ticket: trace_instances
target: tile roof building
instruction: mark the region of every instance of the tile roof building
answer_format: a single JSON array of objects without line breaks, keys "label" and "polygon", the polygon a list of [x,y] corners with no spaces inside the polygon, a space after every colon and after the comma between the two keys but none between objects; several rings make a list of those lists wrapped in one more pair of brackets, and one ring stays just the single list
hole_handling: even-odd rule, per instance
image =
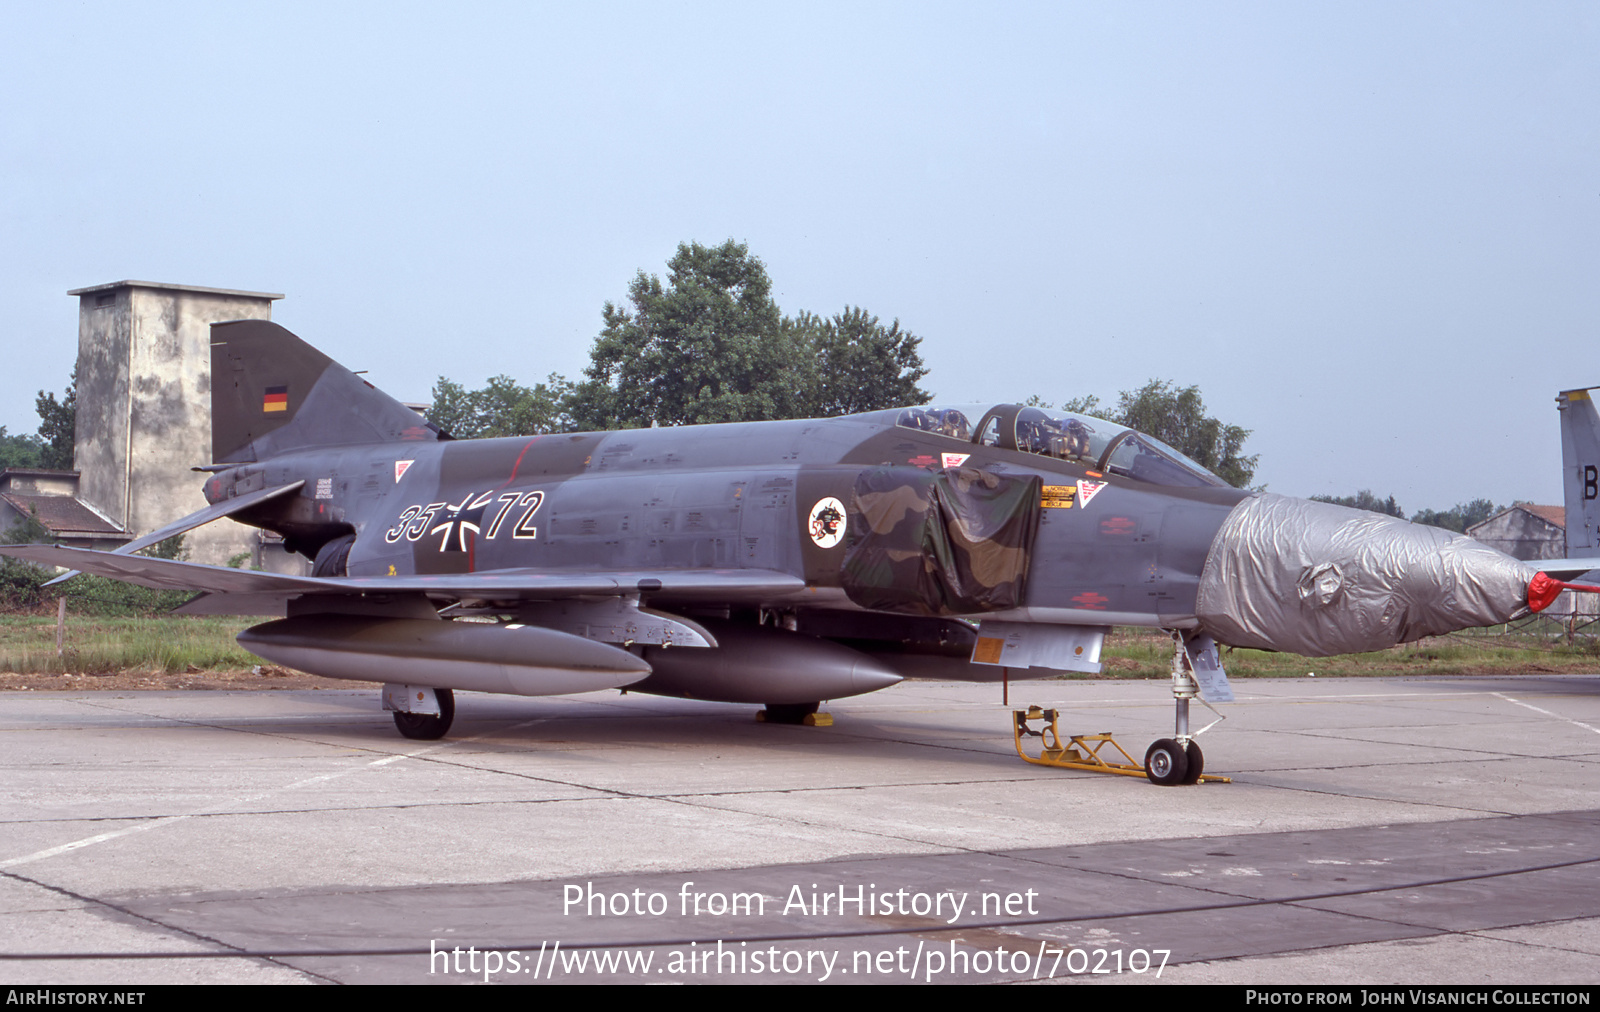
[{"label": "tile roof building", "polygon": [[26,468],[8,468],[0,472],[0,531],[4,531],[33,517],[55,538],[68,546],[106,550],[116,549],[132,538],[120,525],[77,498],[79,472]]}]

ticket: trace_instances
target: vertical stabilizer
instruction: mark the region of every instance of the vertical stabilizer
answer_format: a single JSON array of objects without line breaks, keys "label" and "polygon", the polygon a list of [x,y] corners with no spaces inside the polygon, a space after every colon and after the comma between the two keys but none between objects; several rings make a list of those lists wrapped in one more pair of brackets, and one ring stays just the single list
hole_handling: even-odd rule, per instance
[{"label": "vertical stabilizer", "polygon": [[341,444],[438,439],[439,430],[413,411],[361,379],[279,325],[258,319],[214,324],[211,328],[211,382],[213,462],[256,462],[294,449]]},{"label": "vertical stabilizer", "polygon": [[1600,471],[1600,415],[1589,392],[1600,387],[1562,391],[1556,400],[1561,414],[1561,424],[1567,557],[1594,556],[1600,549]]}]

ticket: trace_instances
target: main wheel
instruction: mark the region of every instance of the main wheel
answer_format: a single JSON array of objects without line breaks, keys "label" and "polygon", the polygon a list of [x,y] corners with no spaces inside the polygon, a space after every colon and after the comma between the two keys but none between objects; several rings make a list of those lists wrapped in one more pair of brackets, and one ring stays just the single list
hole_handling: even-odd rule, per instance
[{"label": "main wheel", "polygon": [[1147,751],[1144,764],[1149,782],[1162,786],[1171,786],[1183,783],[1187,770],[1187,753],[1183,746],[1171,739],[1160,739],[1153,743]]},{"label": "main wheel", "polygon": [[803,723],[806,717],[817,712],[820,706],[820,702],[796,704],[766,704],[762,721],[769,723],[798,725]]},{"label": "main wheel", "polygon": [[1188,785],[1198,783],[1202,775],[1204,762],[1202,751],[1195,741],[1191,740],[1186,743],[1186,757],[1187,767],[1182,783]]},{"label": "main wheel", "polygon": [[393,715],[396,727],[405,738],[418,740],[436,740],[444,737],[452,725],[455,709],[452,689],[441,688],[433,690],[441,711],[439,715],[420,714],[395,711]]}]

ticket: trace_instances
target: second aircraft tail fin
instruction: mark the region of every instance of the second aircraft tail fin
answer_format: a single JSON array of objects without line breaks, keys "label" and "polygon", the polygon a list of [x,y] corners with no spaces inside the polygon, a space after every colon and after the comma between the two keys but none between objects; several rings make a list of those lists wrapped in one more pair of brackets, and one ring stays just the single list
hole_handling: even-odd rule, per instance
[{"label": "second aircraft tail fin", "polygon": [[1567,557],[1594,556],[1600,548],[1600,415],[1589,392],[1600,387],[1564,391],[1558,394],[1557,402],[1561,415],[1561,432],[1563,463],[1563,485],[1566,520]]}]

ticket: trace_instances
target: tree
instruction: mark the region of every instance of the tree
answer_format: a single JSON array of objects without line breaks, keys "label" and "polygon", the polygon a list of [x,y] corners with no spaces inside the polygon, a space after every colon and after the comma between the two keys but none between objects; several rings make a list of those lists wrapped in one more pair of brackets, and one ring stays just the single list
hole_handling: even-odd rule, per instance
[{"label": "tree", "polygon": [[15,467],[35,468],[40,466],[43,444],[36,435],[9,435],[5,426],[0,426],[0,469]]},{"label": "tree", "polygon": [[575,385],[556,373],[529,389],[507,376],[494,376],[482,390],[471,391],[442,376],[436,385],[429,419],[456,437],[469,438],[579,429],[587,430],[826,416],[926,403],[931,396],[916,384],[928,373],[919,353],[920,338],[894,321],[886,326],[864,308],[849,306],[829,319],[804,311],[792,318],[783,317],[771,295],[772,284],[762,261],[732,239],[717,247],[683,243],[668,264],[667,280],[639,271],[629,288],[629,307],[606,303],[602,313],[604,329],[595,340],[583,381]]},{"label": "tree", "polygon": [[1434,526],[1460,533],[1465,533],[1466,528],[1483,521],[1505,509],[1485,499],[1477,499],[1467,503],[1459,503],[1448,511],[1420,510],[1410,518],[1413,523]]},{"label": "tree", "polygon": [[[1466,529],[1506,509],[1486,499],[1478,499],[1467,503],[1459,503],[1448,510],[1420,509],[1408,518],[1414,523],[1441,528],[1464,534]],[[1353,496],[1337,497],[1323,495],[1311,496],[1311,500],[1372,511],[1404,519],[1406,515],[1392,495],[1385,499],[1379,499],[1371,490],[1362,490]]]},{"label": "tree", "polygon": [[862,307],[849,307],[828,319],[806,312],[785,319],[771,295],[771,281],[761,260],[731,239],[718,247],[682,243],[668,265],[667,282],[640,271],[629,288],[630,310],[608,302],[603,309],[604,328],[591,351],[591,362],[571,401],[573,421],[580,428],[596,429],[823,416],[925,403],[930,395],[916,384],[928,373],[919,355],[920,338],[893,322],[887,327]]},{"label": "tree", "polygon": [[1371,490],[1364,489],[1352,496],[1338,497],[1322,495],[1310,496],[1311,500],[1371,511],[1404,519],[1406,515],[1392,495],[1385,500],[1377,497]]},{"label": "tree", "polygon": [[575,394],[572,415],[580,428],[622,428],[795,417],[793,409],[806,392],[793,386],[797,346],[771,295],[771,283],[762,261],[750,255],[746,246],[731,240],[716,248],[682,243],[668,265],[668,284],[640,270],[629,288],[630,311],[609,302],[603,308],[604,328],[591,351],[591,362]]},{"label": "tree", "polygon": [[0,533],[0,543],[11,545],[36,544],[53,544],[58,540],[39,518],[36,507],[30,506],[27,514],[19,516],[7,529]]},{"label": "tree", "polygon": [[571,429],[569,410],[573,384],[557,374],[551,374],[546,381],[529,388],[504,375],[491,377],[483,389],[470,391],[442,376],[433,389],[434,401],[429,413],[429,420],[457,438],[485,438],[538,434]]},{"label": "tree", "polygon": [[1172,381],[1152,380],[1137,391],[1120,392],[1118,408],[1107,420],[1151,435],[1179,450],[1235,487],[1247,487],[1253,477],[1259,455],[1244,456],[1241,451],[1250,431],[1234,425],[1227,425],[1206,414],[1198,386],[1179,388]]},{"label": "tree", "polygon": [[36,400],[36,409],[41,421],[38,431],[39,438],[43,445],[38,466],[51,469],[69,470],[73,467],[75,444],[76,392],[77,369],[75,365],[63,398],[58,402],[55,395],[41,390]]},{"label": "tree", "polygon": [[793,366],[797,388],[808,391],[800,404],[795,405],[799,417],[825,417],[927,403],[931,395],[916,385],[928,372],[917,351],[921,338],[900,328],[898,318],[887,328],[861,307],[850,307],[828,320],[805,311],[783,322],[791,334],[790,343],[804,359]]}]

